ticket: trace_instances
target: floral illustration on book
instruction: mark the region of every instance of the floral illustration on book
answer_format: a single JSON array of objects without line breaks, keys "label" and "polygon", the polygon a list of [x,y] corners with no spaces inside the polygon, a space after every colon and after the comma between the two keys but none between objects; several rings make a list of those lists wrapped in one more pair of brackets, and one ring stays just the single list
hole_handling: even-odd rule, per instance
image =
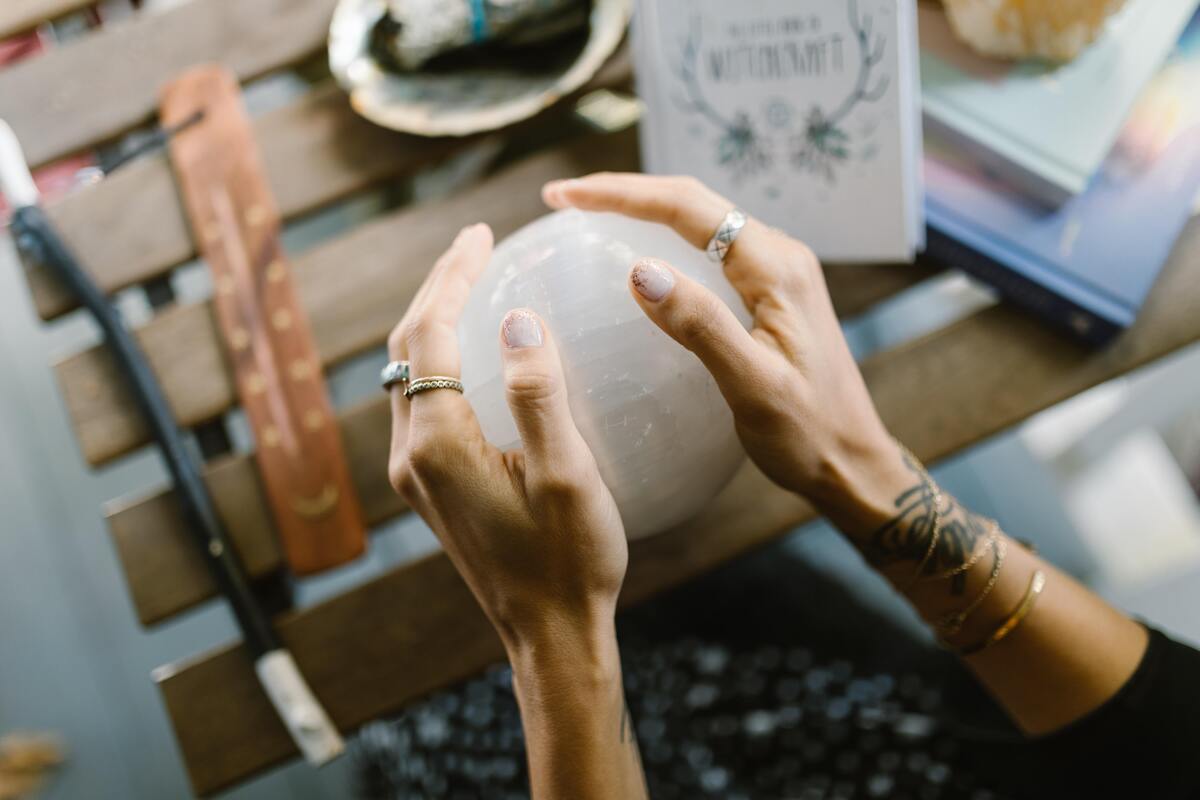
[{"label": "floral illustration on book", "polygon": [[[847,6],[857,70],[853,88],[831,109],[815,103],[801,114],[783,97],[769,98],[758,112],[744,108],[723,110],[708,100],[701,82],[701,18],[693,18],[689,35],[683,43],[676,72],[684,92],[673,97],[679,108],[703,121],[705,128],[715,130],[715,161],[730,172],[736,182],[773,174],[780,161],[797,171],[820,177],[835,184],[839,167],[857,155],[865,158],[875,151],[864,141],[874,130],[862,125],[857,137],[848,130],[851,117],[859,107],[883,99],[889,87],[888,77],[873,74],[885,55],[886,37],[873,34],[873,16],[859,14],[857,0],[849,0]],[[741,45],[705,52],[708,75],[718,80],[724,72],[737,71],[761,74],[819,77],[846,70],[845,37],[838,33],[798,43],[794,38],[774,49]],[[820,18],[802,16],[772,24],[747,24],[749,31],[782,29],[790,34],[820,32]]]}]

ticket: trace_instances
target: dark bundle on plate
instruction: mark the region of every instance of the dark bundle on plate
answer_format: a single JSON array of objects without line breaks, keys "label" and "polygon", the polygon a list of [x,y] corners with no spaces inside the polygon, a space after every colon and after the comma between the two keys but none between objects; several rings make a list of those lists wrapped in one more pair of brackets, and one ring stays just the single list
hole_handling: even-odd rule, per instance
[{"label": "dark bundle on plate", "polygon": [[514,2],[455,0],[393,0],[388,5],[388,13],[378,21],[372,33],[372,51],[382,64],[398,71],[448,71],[492,65],[500,68],[539,71],[555,70],[576,57],[587,40],[591,0],[518,0]]},{"label": "dark bundle on plate", "polygon": [[355,0],[339,0],[330,26],[329,53],[331,71],[358,113],[384,127],[425,136],[458,136],[499,129],[531,117],[582,87],[614,52],[624,36],[633,0]]}]

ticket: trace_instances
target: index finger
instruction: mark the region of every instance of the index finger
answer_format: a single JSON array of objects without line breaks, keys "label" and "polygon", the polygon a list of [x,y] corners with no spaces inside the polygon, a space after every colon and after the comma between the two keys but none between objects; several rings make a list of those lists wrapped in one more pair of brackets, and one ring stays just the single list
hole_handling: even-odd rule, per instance
[{"label": "index finger", "polygon": [[[461,364],[457,335],[457,325],[474,281],[487,265],[492,251],[492,233],[486,225],[480,224],[464,229],[434,267],[400,325],[402,341],[410,367],[411,379],[438,376],[460,378]],[[418,393],[404,403],[409,404],[412,427],[429,423],[439,426],[464,423],[473,416],[469,405],[462,394],[452,390],[437,389]]]},{"label": "index finger", "polygon": [[549,182],[543,189],[543,200],[553,208],[573,207],[594,211],[609,211],[671,227],[692,245],[700,249],[704,248],[733,204],[695,179],[682,176],[659,176],[634,173],[595,173],[581,178]]},{"label": "index finger", "polygon": [[[573,207],[590,211],[606,211],[669,226],[694,247],[704,250],[729,211],[736,207],[733,203],[690,176],[660,176],[635,173],[596,173],[581,178],[550,182],[543,187],[543,200],[553,208]],[[751,217],[731,248],[723,266],[727,276],[749,306],[762,282],[777,279],[780,267],[768,248],[771,241],[769,228]]]}]

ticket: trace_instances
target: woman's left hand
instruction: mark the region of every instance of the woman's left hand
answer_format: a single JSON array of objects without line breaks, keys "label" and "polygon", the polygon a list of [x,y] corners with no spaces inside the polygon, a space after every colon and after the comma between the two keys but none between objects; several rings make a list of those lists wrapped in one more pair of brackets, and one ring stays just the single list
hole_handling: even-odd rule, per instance
[{"label": "woman's left hand", "polygon": [[[407,400],[399,386],[392,389],[393,429],[389,470],[391,484],[430,525],[510,650],[547,641],[605,638],[612,627],[616,601],[625,573],[628,555],[624,530],[613,499],[601,479],[594,458],[570,417],[560,360],[552,336],[534,313],[520,309],[508,313],[499,332],[507,399],[525,448],[503,453],[486,441],[470,405],[460,393],[442,389],[422,392]],[[481,223],[464,229],[433,269],[387,342],[391,359],[409,361],[412,377],[461,374],[456,327],[472,284],[490,260],[493,239],[490,229]]]}]

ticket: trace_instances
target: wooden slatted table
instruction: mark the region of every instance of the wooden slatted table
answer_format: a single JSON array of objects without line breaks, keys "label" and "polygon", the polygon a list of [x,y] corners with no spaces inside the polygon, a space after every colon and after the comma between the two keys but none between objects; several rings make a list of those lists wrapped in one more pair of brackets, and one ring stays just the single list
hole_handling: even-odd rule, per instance
[{"label": "wooden slatted table", "polygon": [[[1008,307],[991,307],[868,360],[862,368],[886,424],[924,460],[937,461],[1066,398],[1200,339],[1200,223],[1187,229],[1135,328],[1103,352],[1087,351]],[[39,163],[110,140],[150,118],[163,80],[192,63],[221,60],[246,80],[319,56],[334,0],[192,0],[170,10],[138,16],[0,73],[0,109]],[[401,207],[295,257],[295,278],[326,370],[381,344],[433,261],[462,223],[486,219],[501,237],[545,212],[537,191],[546,179],[638,167],[634,131],[567,137],[443,200]],[[402,566],[339,597],[282,617],[280,630],[336,723],[348,731],[435,688],[474,674],[504,655],[495,635],[445,557],[436,554]],[[325,81],[290,105],[256,119],[255,132],[282,216],[289,221],[388,181],[425,171],[476,140],[428,140],[387,132],[354,116],[340,91]],[[248,657],[236,643],[162,667],[155,673],[196,792],[216,792],[295,755],[295,749],[254,678]],[[109,291],[157,282],[196,253],[165,155],[148,156],[120,173],[54,204],[51,214]],[[783,534],[813,515],[810,508],[747,466],[699,519],[634,545],[623,603],[635,603]],[[213,598],[213,585],[185,535],[178,505],[168,489],[113,501],[105,510],[138,618],[148,627]],[[198,426],[221,418],[237,402],[208,301],[166,306],[137,331],[182,425]],[[105,352],[93,347],[54,365],[84,459],[98,467],[146,446],[148,437]],[[279,571],[283,560],[249,453],[230,453],[208,462],[207,480],[249,571],[262,577]],[[387,405],[383,396],[337,412],[355,483],[369,524],[377,525],[407,511],[386,483]],[[845,318],[935,275],[930,265],[826,268],[835,304]],[[0,8],[0,35],[78,8],[76,0],[7,0]],[[47,321],[72,312],[75,305],[47,273],[33,267],[26,271],[33,304]],[[626,86],[631,75],[626,55],[620,53],[588,87]],[[553,111],[504,135],[510,138],[561,123],[563,113]]]}]

